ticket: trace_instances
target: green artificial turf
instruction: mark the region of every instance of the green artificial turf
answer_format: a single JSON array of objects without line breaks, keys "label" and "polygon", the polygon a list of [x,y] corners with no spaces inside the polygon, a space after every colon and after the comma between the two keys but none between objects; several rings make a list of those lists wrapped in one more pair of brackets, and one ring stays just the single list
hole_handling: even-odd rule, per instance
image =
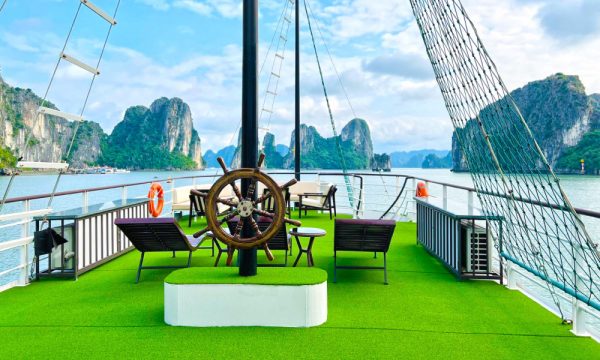
[{"label": "green artificial turf", "polygon": [[[328,321],[320,327],[304,329],[272,328],[186,328],[165,326],[163,313],[164,281],[172,269],[143,270],[139,285],[134,282],[140,253],[131,252],[81,276],[78,281],[64,280],[43,280],[22,288],[15,288],[0,294],[0,359],[169,359],[265,359],[368,359],[379,358],[404,359],[600,359],[600,345],[588,338],[574,337],[558,318],[522,294],[489,281],[457,281],[441,264],[415,243],[415,225],[402,223],[397,226],[388,256],[389,286],[383,285],[383,272],[377,271],[339,270],[337,283],[328,282]],[[333,275],[333,223],[328,217],[311,212],[302,218],[303,226],[318,227],[327,230],[327,236],[315,239],[314,252],[315,265]],[[374,259],[372,254],[338,253],[338,262],[342,265],[380,265],[383,258]],[[169,253],[146,254],[145,265],[184,265],[188,259],[182,252],[174,260]],[[209,249],[193,253],[192,267],[210,267],[215,262]],[[188,229],[185,217],[180,224],[190,234],[204,225],[200,220]],[[277,262],[283,263],[283,251],[273,251]],[[267,262],[263,253],[259,251],[259,262]],[[304,254],[298,266],[307,266]],[[294,241],[293,257],[298,254]],[[305,247],[307,239],[301,239]]]},{"label": "green artificial turf", "polygon": [[243,277],[239,276],[237,267],[195,267],[178,270],[173,272],[164,279],[166,283],[179,285],[188,284],[233,284],[256,285],[282,285],[295,286],[320,284],[327,281],[327,272],[318,268],[299,267],[265,268],[259,270],[257,276]]}]

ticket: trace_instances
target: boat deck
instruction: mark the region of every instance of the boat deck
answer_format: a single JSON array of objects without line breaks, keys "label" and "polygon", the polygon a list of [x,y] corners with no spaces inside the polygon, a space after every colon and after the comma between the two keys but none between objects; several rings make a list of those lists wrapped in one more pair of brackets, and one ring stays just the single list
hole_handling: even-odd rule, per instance
[{"label": "boat deck", "polygon": [[[569,326],[562,326],[558,318],[522,294],[489,281],[458,281],[437,261],[415,242],[415,224],[399,223],[388,256],[390,286],[383,285],[382,271],[340,270],[338,284],[328,284],[329,319],[322,327],[306,329],[261,328],[174,328],[163,323],[163,280],[171,270],[144,270],[139,284],[133,283],[140,254],[131,252],[80,277],[78,281],[62,280],[44,280],[23,288],[15,288],[0,294],[0,358],[272,358],[415,358],[505,359],[600,358],[600,345],[591,339],[572,336]],[[315,239],[314,256],[315,264],[333,274],[333,223],[328,217],[314,213],[302,218],[303,225],[327,229],[328,236]],[[382,259],[373,259],[372,254],[342,253],[340,263],[360,265],[379,263]],[[214,261],[208,249],[194,252],[193,266],[212,266]],[[147,254],[147,265],[173,265],[170,254]],[[176,261],[183,264],[187,258],[181,253]],[[276,260],[281,261],[281,252],[275,251]],[[188,231],[185,217],[181,227]],[[307,266],[304,256],[299,265]],[[202,226],[198,222],[189,232]],[[266,261],[261,253],[258,261]],[[294,243],[294,257],[298,250]]]}]

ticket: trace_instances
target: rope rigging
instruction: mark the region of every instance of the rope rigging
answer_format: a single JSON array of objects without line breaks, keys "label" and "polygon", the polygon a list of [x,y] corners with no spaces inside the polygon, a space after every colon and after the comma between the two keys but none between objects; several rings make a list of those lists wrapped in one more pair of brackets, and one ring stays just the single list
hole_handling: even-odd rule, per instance
[{"label": "rope rigging", "polygon": [[[100,73],[98,69],[103,58],[110,35],[113,28],[116,24],[115,18],[118,12],[120,6],[121,0],[117,0],[114,12],[112,17],[108,15],[89,1],[81,1],[78,5],[77,9],[72,21],[64,43],[53,71],[48,85],[39,106],[37,113],[42,118],[48,115],[52,115],[69,119],[75,119],[75,126],[71,140],[68,145],[65,155],[57,162],[62,163],[69,160],[75,141],[78,131],[83,120],[83,116],[96,78]],[[88,88],[79,115],[68,114],[51,108],[46,108],[48,101],[47,99],[57,74],[59,67],[63,61],[67,61],[93,74]],[[109,27],[103,43],[99,57],[94,68],[70,56],[65,53],[81,11],[83,5],[109,23]],[[48,210],[51,207],[58,185],[63,174],[68,168],[68,163],[63,167],[59,167],[59,171],[51,192],[47,205]],[[34,131],[26,131],[25,141],[18,153],[19,162],[22,161],[27,152]],[[3,208],[14,181],[14,178],[19,172],[15,169],[12,173],[0,204],[0,213]],[[41,168],[48,166],[47,168],[54,168],[52,164],[39,163]]]},{"label": "rope rigging", "polygon": [[[337,79],[339,85],[345,97],[347,103],[352,113],[354,118],[358,117],[353,106],[345,86],[344,85],[336,65],[331,54],[329,47],[326,42],[321,29],[320,23],[318,19],[315,15],[313,11],[309,1],[305,1],[305,5],[307,6],[309,11],[316,26],[317,31],[321,40],[321,43],[325,49]],[[387,185],[384,178],[380,172],[380,179],[383,185],[384,190],[386,197],[390,197],[388,190]]]},{"label": "rope rigging", "polygon": [[[460,0],[411,0],[411,5],[440,89],[475,186],[484,214],[504,216],[502,244],[495,243],[502,258],[520,266],[544,280],[549,293],[563,320],[567,320],[557,293],[559,289],[592,307],[600,310],[600,258],[597,249],[579,216],[574,209],[520,111],[508,91]],[[500,230],[496,222],[490,222],[496,241]]]},{"label": "rope rigging", "polygon": [[[281,12],[272,37],[265,56],[260,67],[259,74],[259,78],[262,74],[274,44],[277,38],[277,46],[269,76],[268,83],[259,116],[259,127],[265,112],[269,114],[268,122],[267,126],[260,127],[258,128],[267,131],[270,125],[271,119],[276,98],[279,81],[281,77],[281,70],[285,56],[287,40],[287,35],[289,31],[290,20],[289,10],[290,15],[296,0],[285,0],[283,8]],[[237,127],[233,133],[228,144],[233,145],[236,137],[241,129],[241,118]],[[266,107],[268,95],[273,95],[270,104],[270,108]],[[275,71],[278,58],[280,60],[277,74]],[[228,166],[232,167],[235,160],[235,155]],[[273,92],[270,88],[271,84],[275,84],[275,89]],[[261,140],[259,136],[259,147],[260,149]],[[273,80],[274,76],[278,80]],[[284,26],[286,30],[284,34]],[[281,44],[283,40],[283,46]]]},{"label": "rope rigging", "polygon": [[[263,130],[265,133],[269,131],[274,110],[274,106],[278,93],[282,70],[285,57],[286,48],[291,20],[291,16],[294,8],[295,0],[289,0],[285,2],[285,6],[280,19],[280,31],[277,40],[277,45],[273,59],[271,68],[259,116],[259,123],[264,122],[263,117],[266,116],[266,125],[259,128],[259,130]],[[274,38],[273,37],[271,46],[273,44]],[[260,136],[259,138],[259,144],[261,141]],[[264,61],[268,58],[268,54]]]},{"label": "rope rigging", "polygon": [[354,198],[353,189],[348,175],[346,163],[341,144],[336,128],[326,87],[320,61],[312,28],[311,20],[308,9],[307,2],[306,0],[304,2],[304,6],[306,14],[313,47],[319,72],[322,87],[325,98],[329,116],[338,152],[340,158],[350,205],[353,209],[354,205]]},{"label": "rope rigging", "polygon": [[0,13],[1,13],[8,1],[9,0],[3,0],[2,4],[0,6]]}]

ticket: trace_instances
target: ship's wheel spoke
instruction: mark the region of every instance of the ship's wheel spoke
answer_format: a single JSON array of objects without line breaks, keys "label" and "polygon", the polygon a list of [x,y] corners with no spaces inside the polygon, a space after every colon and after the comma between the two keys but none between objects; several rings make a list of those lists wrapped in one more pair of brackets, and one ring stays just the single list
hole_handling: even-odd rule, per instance
[{"label": "ship's wheel spoke", "polygon": [[193,234],[194,239],[195,238],[198,238],[210,231],[210,226],[209,228],[208,226],[203,229]]},{"label": "ship's wheel spoke", "polygon": [[217,202],[234,208],[237,207],[238,204],[231,200],[227,198],[217,198],[216,201]]},{"label": "ship's wheel spoke", "polygon": [[253,210],[254,214],[270,218],[274,218],[275,214],[273,213],[258,209],[255,209]]},{"label": "ship's wheel spoke", "polygon": [[231,266],[232,265],[233,255],[234,257],[235,248],[229,244],[227,252],[227,257],[226,264],[227,266]]},{"label": "ship's wheel spoke", "polygon": [[208,197],[208,193],[206,192],[202,192],[195,189],[191,189],[190,192],[191,194],[202,197],[202,198],[206,198]]},{"label": "ship's wheel spoke", "polygon": [[263,246],[264,251],[266,256],[269,261],[273,261],[274,259],[274,257],[270,249],[269,248],[267,243],[264,243]]},{"label": "ship's wheel spoke", "polygon": [[[230,220],[237,215],[238,215],[238,211],[237,210],[233,210],[225,215],[223,219],[219,220],[218,225],[219,227],[223,225],[225,223]],[[210,226],[208,226],[203,229],[193,234],[193,238],[198,238],[203,235],[212,230]]]},{"label": "ship's wheel spoke", "polygon": [[287,218],[284,218],[284,222],[288,224],[295,225],[293,226],[299,227],[301,226],[301,222],[299,221]]},{"label": "ship's wheel spoke", "polygon": [[248,199],[252,199],[256,190],[257,184],[257,180],[253,179],[252,179],[250,184],[248,188],[247,197]]},{"label": "ship's wheel spoke", "polygon": [[297,183],[299,181],[296,179],[292,179],[290,180],[283,185],[279,187],[282,191],[287,189]]},{"label": "ship's wheel spoke", "polygon": [[272,197],[272,194],[269,192],[268,192],[264,194],[260,196],[260,197],[253,201],[253,205],[255,206],[259,204],[261,204],[268,199]]},{"label": "ship's wheel spoke", "polygon": [[231,186],[235,194],[239,201],[241,201],[244,199],[241,192],[239,188],[235,182],[231,182],[229,185]]},{"label": "ship's wheel spoke", "polygon": [[234,234],[233,232],[232,236],[239,238],[240,231],[241,231],[244,225],[245,221],[245,219],[240,217],[238,222],[234,230]]},{"label": "ship's wheel spoke", "polygon": [[250,220],[250,224],[255,232],[257,238],[262,238],[263,233],[260,230],[257,223],[256,222],[251,216],[249,219]]}]

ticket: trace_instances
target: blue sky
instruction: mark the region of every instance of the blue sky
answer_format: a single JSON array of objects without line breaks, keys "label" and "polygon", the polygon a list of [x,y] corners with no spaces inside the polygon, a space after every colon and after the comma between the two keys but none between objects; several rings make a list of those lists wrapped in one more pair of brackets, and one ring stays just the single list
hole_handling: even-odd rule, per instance
[{"label": "blue sky", "polygon": [[[113,31],[85,114],[86,118],[100,123],[109,134],[128,106],[149,104],[158,97],[180,97],[191,106],[195,125],[201,136],[203,151],[231,144],[241,116],[241,0],[122,0],[117,17],[118,24]],[[426,148],[449,149],[452,128],[420,39],[408,0],[309,0],[357,115],[370,123],[375,148],[377,152]],[[463,0],[464,4],[509,88],[515,88],[557,72],[580,75],[589,93],[600,92],[600,77],[597,64],[600,54],[600,1],[504,0]],[[79,2],[75,0],[8,0],[7,6],[0,14],[0,63],[2,77],[12,85],[29,88],[42,96]],[[302,121],[317,127],[325,137],[332,134],[304,15],[302,19]],[[269,127],[279,143],[288,144],[293,122],[293,41],[289,41],[273,117]],[[66,52],[90,63],[97,60],[108,24],[83,8]],[[48,98],[64,111],[78,112],[82,105],[90,75],[69,65],[61,66]],[[259,94],[262,102],[273,58],[265,54],[286,0],[261,0],[260,5],[261,62],[266,61]],[[338,130],[354,116],[338,83],[324,47],[319,39],[318,45]],[[95,5],[113,13],[117,0],[94,0]]]}]

